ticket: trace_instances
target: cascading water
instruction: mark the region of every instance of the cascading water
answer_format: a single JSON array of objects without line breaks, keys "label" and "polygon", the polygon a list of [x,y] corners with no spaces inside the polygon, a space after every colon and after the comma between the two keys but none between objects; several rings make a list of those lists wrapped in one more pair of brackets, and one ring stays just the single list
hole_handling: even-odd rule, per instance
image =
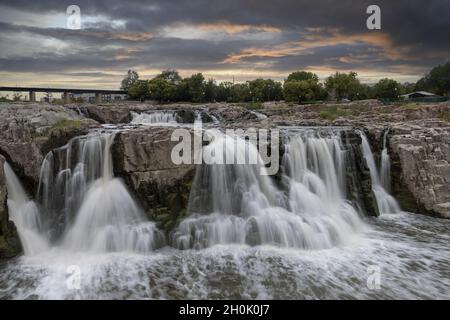
[{"label": "cascading water", "polygon": [[163,126],[191,126],[194,124],[205,124],[207,123],[215,125],[219,124],[220,122],[217,117],[210,113],[205,109],[196,109],[194,110],[169,110],[145,112],[143,113],[131,112],[132,118],[131,123],[136,125]]},{"label": "cascading water", "polygon": [[141,113],[131,112],[132,118],[131,124],[157,125],[175,125],[178,123],[178,119],[177,115],[175,111],[154,111],[156,112],[145,113]]},{"label": "cascading water", "polygon": [[383,138],[383,148],[381,154],[380,176],[381,183],[384,188],[387,192],[391,192],[391,186],[390,165],[390,159],[387,146],[387,141],[389,132],[389,128],[384,131]]},{"label": "cascading water", "polygon": [[103,175],[104,157],[104,139],[96,135],[89,135],[75,138],[71,140],[67,144],[48,153],[43,162],[41,168],[39,185],[36,197],[41,209],[45,223],[45,228],[48,234],[49,238],[54,239],[59,237],[71,224],[84,199],[88,187]]},{"label": "cascading water", "polygon": [[173,235],[174,246],[182,249],[207,247],[212,245],[232,243],[256,245],[261,244],[272,244],[284,247],[294,247],[308,249],[328,248],[344,242],[363,226],[356,211],[343,197],[343,179],[341,171],[345,161],[340,148],[341,142],[337,136],[326,138],[305,134],[288,138],[283,162],[287,173],[284,178],[288,191],[284,192],[276,187],[269,177],[260,174],[262,160],[255,146],[237,136],[222,135],[205,148],[207,153],[209,148],[217,149],[217,144],[224,147],[224,153],[231,152],[238,158],[246,154],[259,160],[257,165],[242,164],[223,164],[201,165],[198,169],[190,199],[189,211],[192,215],[183,221]]},{"label": "cascading water", "polygon": [[363,155],[369,168],[372,182],[372,188],[376,198],[377,204],[380,214],[397,213],[401,211],[400,207],[394,197],[389,194],[382,185],[381,180],[375,162],[373,154],[371,150],[370,145],[366,136],[363,131],[358,131],[362,140],[361,145]]},{"label": "cascading water", "polygon": [[88,187],[84,198],[73,224],[65,236],[62,247],[77,251],[89,251],[102,252],[119,251],[146,252],[153,250],[156,245],[156,241],[163,240],[163,236],[156,229],[152,222],[146,222],[141,210],[127,190],[124,184],[118,179],[113,177],[113,169],[110,148],[115,135],[108,135],[103,137],[104,147],[102,170],[102,175]]},{"label": "cascading water", "polygon": [[[448,264],[450,257],[449,243],[450,224],[445,220],[405,212],[366,220],[370,228],[365,228],[355,211],[345,199],[345,184],[352,185],[346,170],[355,159],[349,141],[337,132],[327,133],[317,129],[292,131],[285,139],[282,173],[277,180],[260,175],[260,165],[199,165],[192,190],[189,210],[191,215],[180,224],[173,236],[173,243],[180,248],[209,248],[181,251],[171,248],[163,248],[151,254],[135,254],[148,251],[160,233],[145,221],[124,186],[112,174],[110,147],[113,137],[105,134],[95,134],[76,138],[64,147],[54,150],[43,163],[37,205],[30,201],[10,167],[5,163],[9,212],[17,227],[27,256],[0,263],[0,299],[336,299],[449,299]],[[374,265],[382,270],[382,290],[373,290],[367,287],[368,267]],[[79,267],[81,277],[78,289],[68,287],[69,267]],[[246,142],[240,138],[232,143],[242,156]],[[253,146],[248,146],[251,157],[259,155]],[[356,241],[345,241],[362,229]],[[306,252],[297,248],[326,249]],[[261,246],[238,245],[234,244],[268,244]],[[221,140],[229,140],[235,137],[221,136]]]},{"label": "cascading water", "polygon": [[9,164],[5,162],[4,165],[4,169],[8,194],[8,198],[7,202],[10,218],[14,222],[20,236],[25,255],[34,255],[49,249],[49,245],[45,238],[41,236],[42,224],[38,209],[34,201],[30,200],[26,194],[20,182]]},{"label": "cascading water", "polygon": [[[24,244],[35,243],[36,234],[44,242],[55,244],[58,249],[69,252],[110,252],[115,251],[147,252],[164,243],[164,236],[156,228],[153,223],[145,220],[143,213],[119,178],[114,178],[110,148],[114,138],[114,134],[100,134],[96,133],[73,139],[64,147],[56,149],[47,155],[42,165],[38,193],[38,207],[33,202],[27,201],[19,182],[9,167],[5,166],[8,182],[9,199],[11,206],[12,217],[17,224],[19,235]],[[26,254],[39,252],[34,248],[25,251]]]},{"label": "cascading water", "polygon": [[262,120],[267,119],[267,116],[264,114],[263,113],[251,110],[249,111],[256,116],[258,120]]}]

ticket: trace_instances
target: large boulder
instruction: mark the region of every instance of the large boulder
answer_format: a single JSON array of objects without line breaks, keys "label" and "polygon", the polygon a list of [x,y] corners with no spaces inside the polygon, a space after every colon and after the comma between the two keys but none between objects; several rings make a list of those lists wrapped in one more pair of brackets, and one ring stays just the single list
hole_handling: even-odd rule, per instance
[{"label": "large boulder", "polygon": [[149,127],[124,131],[117,133],[113,147],[114,170],[116,175],[123,178],[125,182],[132,190],[148,214],[149,218],[153,219],[160,223],[160,227],[169,231],[185,215],[189,197],[190,188],[195,172],[195,164],[184,164],[178,165],[174,164],[171,158],[172,148],[179,142],[171,141],[171,135],[174,128],[166,128]]}]

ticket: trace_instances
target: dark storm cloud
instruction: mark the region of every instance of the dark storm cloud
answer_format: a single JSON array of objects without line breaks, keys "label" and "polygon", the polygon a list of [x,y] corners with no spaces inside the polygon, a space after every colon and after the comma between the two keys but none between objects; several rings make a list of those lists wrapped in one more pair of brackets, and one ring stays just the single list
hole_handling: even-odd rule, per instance
[{"label": "dark storm cloud", "polygon": [[[202,23],[223,20],[227,20],[233,23],[250,24],[267,24],[282,28],[325,27],[339,27],[351,32],[363,32],[365,27],[365,10],[369,4],[378,4],[382,9],[383,27],[399,41],[434,41],[439,40],[439,44],[446,43],[446,30],[450,30],[450,2],[441,0],[424,1],[420,0],[397,1],[387,0],[378,1],[366,0],[357,1],[351,0],[318,0],[314,1],[296,0],[263,1],[257,0],[232,0],[226,1],[196,0],[160,1],[76,0],[76,4],[82,8],[82,13],[93,15],[103,15],[127,21],[130,30],[143,29],[150,29],[178,22]],[[4,0],[2,5],[30,12],[64,12],[65,8],[74,1],[45,0],[35,1],[28,1]]]},{"label": "dark storm cloud", "polygon": [[[277,1],[243,0],[218,1],[204,0],[157,1],[94,1],[90,0],[64,1],[51,0],[33,1],[2,0],[0,6],[35,14],[64,13],[68,4],[80,5],[83,15],[107,17],[111,21],[124,21],[124,28],[114,27],[106,21],[90,21],[81,32],[61,29],[25,26],[27,22],[18,20],[15,24],[0,22],[0,36],[7,34],[17,34],[18,40],[24,33],[66,42],[74,47],[75,52],[57,53],[50,52],[28,55],[25,51],[0,59],[0,71],[53,71],[102,68],[120,70],[135,66],[150,68],[173,68],[206,70],[210,69],[247,68],[285,72],[297,69],[323,65],[338,69],[369,69],[379,71],[395,67],[426,69],[448,59],[450,50],[448,35],[450,28],[450,1],[433,0],[383,1],[318,0],[314,1],[294,0]],[[198,39],[178,39],[162,33],[163,27],[183,25],[200,25],[205,30],[214,29],[215,24],[229,30],[233,26],[266,26],[280,30],[271,37],[242,38],[232,33],[230,37]],[[368,31],[365,26],[367,16],[365,10],[370,3],[380,5],[382,12],[382,31],[388,37],[377,39],[357,39],[358,35],[373,34],[379,31]],[[326,43],[309,39],[310,35],[320,37]],[[300,47],[305,45],[305,50],[296,50],[297,42]],[[316,41],[316,45],[308,49],[308,43]],[[344,40],[355,36],[353,43]],[[328,30],[338,30],[330,35]]]},{"label": "dark storm cloud", "polygon": [[125,70],[132,65],[143,66],[150,69],[164,69],[169,66],[180,69],[227,69],[227,65],[220,64],[216,62],[223,60],[237,47],[244,46],[243,41],[236,41],[214,42],[198,39],[189,40],[185,39],[161,38],[154,39],[133,52],[121,48],[99,47],[92,47],[93,44],[101,44],[103,40],[98,40],[87,37],[83,39],[84,46],[71,53],[69,52],[63,55],[56,53],[50,53],[40,54],[32,57],[24,56],[11,57],[0,59],[0,70],[7,71],[27,71],[42,72],[49,71],[53,72],[65,70],[96,69],[101,68]]}]

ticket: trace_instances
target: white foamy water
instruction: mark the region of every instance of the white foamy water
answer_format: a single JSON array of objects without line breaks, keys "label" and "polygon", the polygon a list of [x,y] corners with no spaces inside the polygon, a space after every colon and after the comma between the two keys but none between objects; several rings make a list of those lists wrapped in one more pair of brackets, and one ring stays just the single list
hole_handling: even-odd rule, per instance
[{"label": "white foamy water", "polygon": [[21,237],[21,241],[25,255],[34,255],[48,250],[49,245],[46,239],[41,235],[42,223],[38,209],[34,201],[29,199],[13,170],[6,161],[4,164],[4,169],[8,194],[7,205],[10,219],[13,221]]},{"label": "white foamy water", "polygon": [[381,184],[386,191],[389,192],[391,191],[391,186],[390,157],[388,151],[387,142],[389,131],[389,129],[386,129],[383,135],[383,148],[381,154],[380,175],[380,180]]},{"label": "white foamy water", "polygon": [[[369,168],[372,182],[372,188],[375,195],[378,207],[380,214],[397,213],[401,211],[400,207],[394,197],[392,197],[389,193],[383,186],[376,166],[373,154],[366,136],[363,131],[359,131],[362,141],[361,146],[363,153],[364,157]],[[383,174],[386,175],[387,171],[387,166],[385,162]],[[387,149],[384,161],[388,161],[387,154]],[[385,181],[386,184],[389,183]]]},{"label": "white foamy water", "polygon": [[[23,257],[0,265],[0,298],[31,299],[254,299],[450,299],[450,277],[448,273],[450,222],[413,214],[401,213],[367,220],[370,230],[363,233],[363,237],[354,243],[322,250],[284,249],[272,246],[221,245],[201,250],[179,250],[164,248],[150,254],[117,253],[99,254],[63,254],[52,252],[34,257]],[[80,289],[68,289],[67,284],[68,274],[66,268],[72,265],[80,266]],[[367,285],[369,266],[378,266],[381,272],[380,289],[370,290]]]},{"label": "white foamy water", "polygon": [[267,119],[267,116],[264,114],[263,113],[251,110],[249,111],[256,116],[258,120],[262,120]]},{"label": "white foamy water", "polygon": [[[190,216],[180,223],[172,237],[173,245],[184,250],[164,246],[163,234],[148,221],[121,181],[114,177],[110,150],[114,135],[95,134],[77,138],[48,155],[42,166],[40,185],[36,203],[27,196],[11,168],[5,164],[10,215],[16,224],[25,250],[25,256],[0,263],[0,299],[331,299],[450,299],[449,250],[450,221],[401,212],[396,214],[385,213],[379,218],[361,218],[345,197],[345,170],[347,161],[340,136],[334,132],[323,135],[310,130],[286,137],[282,164],[283,174],[277,184],[267,176],[260,175],[261,165],[212,165],[200,167],[195,180],[189,208]],[[240,138],[225,147],[234,146],[238,154],[259,157],[255,147]],[[380,270],[380,289],[370,289],[368,285],[369,269],[374,267]],[[73,286],[73,268],[79,271],[79,286]],[[366,147],[365,153],[369,167],[377,168]],[[231,139],[228,135],[219,139]]]},{"label": "white foamy water", "polygon": [[349,241],[364,227],[357,212],[343,197],[343,179],[341,169],[344,164],[340,138],[336,136],[324,138],[307,133],[287,139],[283,164],[286,171],[285,179],[286,192],[278,188],[268,176],[260,174],[262,161],[255,146],[237,136],[223,135],[205,148],[216,148],[216,144],[225,146],[224,153],[233,152],[237,159],[246,157],[258,159],[258,164],[253,165],[233,164],[222,165],[218,164],[202,165],[198,169],[191,193],[189,212],[192,214],[182,222],[172,235],[173,245],[179,249],[196,248],[203,248],[219,244],[246,244],[257,245],[266,244],[307,249],[319,249],[328,248]]},{"label": "white foamy water", "polygon": [[143,212],[120,179],[114,178],[112,161],[110,149],[114,138],[113,134],[95,134],[74,138],[65,146],[49,153],[43,162],[38,192],[38,203],[28,200],[19,181],[9,166],[5,163],[8,193],[8,203],[12,218],[16,225],[27,256],[54,250],[64,256],[69,252],[95,252],[99,253],[123,251],[136,252],[149,252],[159,245],[164,244],[164,237],[152,222],[147,221]]},{"label": "white foamy water", "polygon": [[167,125],[172,126],[178,124],[178,119],[177,115],[175,111],[154,111],[156,112],[144,113],[131,112],[132,118],[131,124],[155,125]]}]

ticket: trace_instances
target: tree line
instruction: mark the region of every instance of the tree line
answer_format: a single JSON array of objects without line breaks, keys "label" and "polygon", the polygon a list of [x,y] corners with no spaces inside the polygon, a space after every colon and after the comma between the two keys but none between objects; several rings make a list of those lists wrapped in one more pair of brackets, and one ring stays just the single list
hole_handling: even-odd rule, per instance
[{"label": "tree line", "polygon": [[222,82],[218,83],[213,79],[206,79],[201,72],[183,79],[176,70],[165,70],[151,80],[140,79],[138,73],[130,69],[121,84],[122,90],[126,90],[132,99],[150,99],[162,102],[191,102],[195,103],[208,102],[263,102],[284,100],[290,102],[301,103],[318,101],[347,99],[349,100],[380,99],[395,101],[403,94],[419,90],[425,90],[440,95],[450,95],[450,61],[445,64],[436,67],[416,83],[400,83],[395,80],[386,78],[378,81],[375,85],[371,86],[360,82],[356,72],[343,73],[337,72],[329,76],[323,83],[319,82],[318,76],[312,72],[298,71],[291,73],[283,83],[269,79],[255,79],[244,83]]}]

